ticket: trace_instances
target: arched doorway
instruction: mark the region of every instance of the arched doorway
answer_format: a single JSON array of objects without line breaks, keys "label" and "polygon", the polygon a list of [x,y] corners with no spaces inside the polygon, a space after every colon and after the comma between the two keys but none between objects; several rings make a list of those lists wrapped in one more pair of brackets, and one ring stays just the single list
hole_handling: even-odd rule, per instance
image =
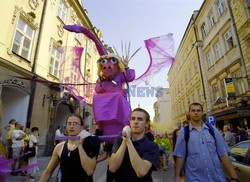
[{"label": "arched doorway", "polygon": [[2,88],[1,93],[0,93],[2,101],[3,107],[3,116],[1,125],[2,135],[4,141],[7,133],[7,131],[3,128],[8,125],[10,120],[14,119],[19,122],[25,127],[26,125],[27,120],[27,116],[29,101],[30,95],[28,91],[23,89],[16,86],[4,86],[3,84]]}]

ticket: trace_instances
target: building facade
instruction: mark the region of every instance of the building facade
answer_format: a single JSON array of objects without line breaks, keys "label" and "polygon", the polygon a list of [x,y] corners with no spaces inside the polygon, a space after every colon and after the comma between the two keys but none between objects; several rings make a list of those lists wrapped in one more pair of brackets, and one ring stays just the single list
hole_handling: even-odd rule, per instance
[{"label": "building facade", "polygon": [[[203,68],[206,74],[206,78],[203,81],[208,83],[208,88],[204,91],[210,96],[206,100],[208,107],[206,115],[216,115],[217,126],[221,128],[226,124],[230,124],[235,131],[238,125],[247,125],[247,121],[249,118],[240,114],[240,108],[238,107],[237,100],[248,93],[249,87],[247,80],[247,75],[246,66],[238,39],[238,34],[236,30],[229,1],[221,0],[210,1],[206,0],[202,5],[196,18],[195,22],[198,38],[202,43],[199,51]],[[232,97],[230,96],[231,92],[228,88],[229,83],[233,88]]]},{"label": "building facade", "polygon": [[193,102],[198,102],[203,104],[206,112],[205,96],[204,91],[204,87],[202,79],[203,79],[199,54],[198,49],[201,43],[197,38],[194,22],[197,12],[194,12],[190,20],[178,49],[175,57],[175,61],[168,72],[169,92],[171,96],[172,119],[176,126],[180,127],[187,119],[187,114],[189,105]]},{"label": "building facade", "polygon": [[[83,83],[84,79],[88,83],[94,83],[97,78],[96,60],[98,59],[98,54],[93,42],[83,35],[69,32],[63,28],[64,25],[79,24],[83,25],[94,32],[94,34],[101,39],[101,32],[93,26],[89,19],[86,11],[82,7],[81,1],[69,0],[35,0],[21,1],[23,0],[11,1],[4,0],[0,2],[0,13],[1,17],[0,24],[2,25],[0,43],[0,72],[1,76],[0,83],[0,94],[3,104],[3,119],[1,125],[3,132],[3,138],[6,134],[3,127],[7,125],[9,120],[13,118],[20,122],[25,127],[31,128],[36,125],[40,130],[40,153],[50,154],[53,148],[56,126],[65,126],[65,122],[66,116],[70,113],[76,112],[83,116],[88,127],[92,127],[92,98],[87,95],[88,88],[84,86],[73,85]],[[70,83],[71,85],[63,85],[59,83]],[[73,51],[79,50],[78,55]]]},{"label": "building facade", "polygon": [[171,99],[168,88],[163,88],[161,91],[162,94],[157,97],[157,101],[154,104],[154,109],[155,113],[154,120],[153,119],[156,129],[157,132],[161,132],[170,131],[174,128],[172,119],[171,114]]},{"label": "building facade", "polygon": [[236,0],[228,0],[228,3],[230,3],[231,11],[233,18],[234,24],[235,22],[235,27],[237,32],[240,45],[243,58],[244,62],[245,62],[246,70],[247,74],[248,84],[250,84],[250,27],[250,1],[248,0],[234,1]]},{"label": "building facade", "polygon": [[[187,106],[192,102],[200,102],[205,106],[205,115],[214,115],[216,118],[216,125],[221,128],[226,124],[230,124],[235,132],[237,131],[237,126],[242,125],[250,127],[250,119],[249,74],[249,1],[219,0],[205,0],[200,9],[193,14],[187,28],[177,52],[175,62],[169,72],[170,93],[172,100],[173,118],[177,124],[185,119],[185,110],[182,109],[182,106]],[[188,79],[196,77],[185,73],[189,71],[192,72],[192,59],[185,59],[185,55],[192,46],[187,45],[196,45],[197,52],[193,58],[198,60],[196,66],[198,68],[197,87],[193,84],[190,90],[187,89],[189,84]],[[188,95],[192,96],[195,91],[198,93],[196,98],[194,97],[189,98]],[[185,62],[189,63],[185,68]],[[194,39],[190,39],[193,35]],[[185,87],[183,87],[183,80]]]}]

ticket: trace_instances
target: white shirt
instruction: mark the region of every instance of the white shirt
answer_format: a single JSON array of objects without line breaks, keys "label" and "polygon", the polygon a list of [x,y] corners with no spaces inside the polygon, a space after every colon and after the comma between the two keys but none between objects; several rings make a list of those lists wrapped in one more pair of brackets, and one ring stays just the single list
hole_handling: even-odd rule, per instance
[{"label": "white shirt", "polygon": [[56,136],[60,137],[63,136],[63,135],[60,130],[61,129],[57,129],[56,132]]},{"label": "white shirt", "polygon": [[91,133],[87,131],[84,129],[77,135],[80,136],[81,138],[85,138],[92,135],[91,134]]},{"label": "white shirt", "polygon": [[37,143],[37,138],[32,134],[31,133],[29,140],[29,146],[31,149],[34,145],[34,143]]},{"label": "white shirt", "polygon": [[12,137],[11,137],[13,144],[12,143],[12,148],[23,147],[24,147],[24,139],[20,140],[16,140],[20,135],[21,133],[25,134],[22,130],[18,129],[19,130],[15,129],[12,131]]}]

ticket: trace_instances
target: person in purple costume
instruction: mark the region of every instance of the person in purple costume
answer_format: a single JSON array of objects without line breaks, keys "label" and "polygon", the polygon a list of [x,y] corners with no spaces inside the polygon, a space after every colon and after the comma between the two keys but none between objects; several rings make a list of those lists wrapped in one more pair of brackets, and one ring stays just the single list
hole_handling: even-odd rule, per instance
[{"label": "person in purple costume", "polygon": [[93,98],[93,108],[95,120],[101,132],[98,134],[109,135],[114,135],[118,134],[122,130],[124,126],[129,124],[131,109],[129,101],[127,99],[127,92],[124,88],[124,84],[133,81],[135,77],[135,71],[128,68],[128,59],[123,60],[118,56],[112,53],[108,54],[100,57],[97,63],[98,69],[98,74],[99,78],[96,84],[95,91],[96,93]]}]

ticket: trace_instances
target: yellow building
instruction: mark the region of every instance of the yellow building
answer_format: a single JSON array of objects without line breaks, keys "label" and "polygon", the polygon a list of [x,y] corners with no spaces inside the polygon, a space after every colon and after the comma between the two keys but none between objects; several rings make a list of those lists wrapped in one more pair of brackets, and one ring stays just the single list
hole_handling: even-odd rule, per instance
[{"label": "yellow building", "polygon": [[169,91],[171,98],[172,115],[172,119],[176,126],[180,127],[185,120],[186,122],[186,114],[188,110],[189,105],[194,102],[198,102],[203,104],[206,112],[206,106],[205,102],[204,89],[202,78],[202,74],[200,62],[200,59],[198,55],[198,48],[201,43],[197,41],[196,32],[194,24],[194,20],[197,14],[195,11],[190,20],[183,37],[179,47],[176,54],[174,63],[171,67],[168,73]]},{"label": "yellow building", "polygon": [[[59,85],[60,82],[79,84],[83,81],[82,76],[89,82],[94,83],[97,78],[96,60],[98,59],[98,54],[93,42],[82,34],[77,34],[66,31],[62,26],[72,24],[79,24],[83,25],[89,29],[101,39],[101,32],[93,26],[88,17],[86,10],[83,10],[81,1],[71,0],[46,0],[42,1],[32,0],[27,1],[19,0],[14,1],[2,0],[0,3],[0,22],[1,26],[0,47],[0,93],[3,103],[4,112],[1,129],[7,124],[12,117],[26,127],[38,126],[40,130],[41,141],[40,142],[40,149],[46,146],[46,154],[49,154],[53,148],[53,142],[57,126],[65,126],[65,119],[68,114],[73,112],[77,112],[85,117],[85,124],[91,127],[92,123],[92,112],[91,107],[92,101],[91,97],[88,97],[86,105],[80,103],[76,97],[86,94],[86,87],[80,86],[69,87]],[[70,48],[84,47],[80,62],[81,67],[80,71],[72,62],[74,53],[70,53]],[[73,89],[75,94],[69,94],[69,89]],[[68,51],[62,51],[60,47],[67,48]],[[3,132],[5,137],[6,131]]]},{"label": "yellow building", "polygon": [[[245,63],[247,73],[247,77],[249,85],[250,85],[250,1],[248,0],[241,0],[237,1],[233,0],[230,0],[231,10],[233,16],[233,20],[235,24],[235,25],[239,40],[242,53],[243,59]],[[250,95],[250,93],[247,94]]]},{"label": "yellow building", "polygon": [[170,87],[169,89],[172,100],[172,107],[173,119],[178,125],[186,119],[186,113],[188,109],[188,105],[194,101],[202,103],[205,109],[205,114],[216,116],[217,126],[222,128],[224,124],[230,124],[236,132],[236,126],[241,125],[250,126],[250,117],[249,107],[250,103],[249,94],[249,34],[249,5],[249,1],[209,0],[205,0],[199,10],[193,14],[191,18],[176,54],[176,59],[168,74]]},{"label": "yellow building", "polygon": [[[249,89],[246,77],[246,68],[239,44],[238,37],[230,9],[230,6],[227,0],[205,0],[203,3],[195,20],[195,25],[197,28],[198,41],[202,42],[202,46],[199,47],[199,54],[202,68],[204,71],[203,77],[204,83],[209,84],[205,87],[207,111],[207,116],[212,114],[216,116],[217,124],[221,129],[225,123],[229,123],[235,130],[237,125],[245,123],[248,117],[240,114],[237,103],[237,98],[245,95]],[[230,93],[228,89],[229,85],[233,87],[234,93]]]}]

